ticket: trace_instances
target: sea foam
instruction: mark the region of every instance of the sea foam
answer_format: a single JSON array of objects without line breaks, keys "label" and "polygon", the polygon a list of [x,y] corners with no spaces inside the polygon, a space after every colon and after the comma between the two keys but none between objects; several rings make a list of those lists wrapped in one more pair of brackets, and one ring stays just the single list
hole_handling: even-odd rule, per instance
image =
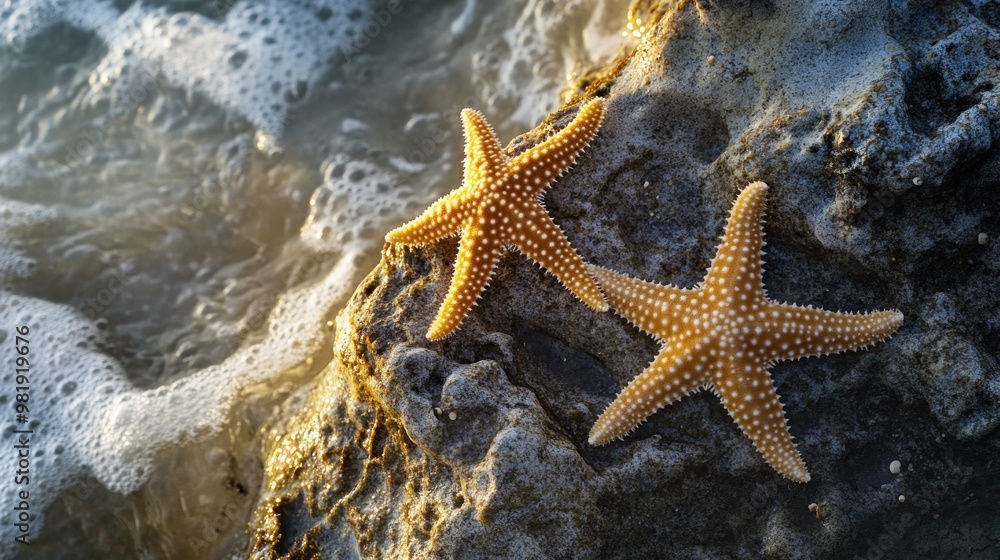
[{"label": "sea foam", "polygon": [[[43,526],[45,509],[88,474],[112,491],[127,494],[139,488],[150,477],[156,456],[160,452],[218,431],[224,424],[235,395],[296,366],[317,349],[322,340],[322,324],[332,302],[341,301],[348,293],[358,253],[348,248],[325,278],[282,295],[268,323],[268,334],[263,342],[242,347],[222,363],[151,391],[133,388],[119,363],[99,349],[104,338],[93,322],[71,307],[0,291],[0,363],[6,364],[0,377],[0,439],[8,450],[13,449],[15,428],[31,430],[29,478],[24,485],[14,482],[18,466],[13,457],[0,462],[0,557],[13,557],[15,550],[14,510],[20,489],[29,491],[33,537]],[[18,422],[14,411],[16,382],[14,366],[18,357],[27,358],[29,396],[26,425]],[[27,354],[18,353],[16,338],[19,327],[26,327]]]},{"label": "sea foam", "polygon": [[[0,462],[0,557],[14,557],[16,550],[15,506],[21,489],[30,492],[31,539],[42,530],[45,512],[59,496],[90,475],[113,492],[132,493],[148,480],[158,453],[221,429],[237,394],[244,388],[265,382],[296,366],[319,347],[323,334],[322,324],[332,302],[342,301],[350,290],[357,256],[369,244],[357,242],[341,246],[335,263],[323,278],[283,294],[269,317],[263,342],[241,346],[225,361],[153,390],[139,390],[132,385],[119,362],[102,351],[103,334],[88,317],[68,306],[2,291],[0,297],[0,423],[5,447],[12,449],[15,428],[29,429],[30,471],[23,485],[14,481],[18,465],[12,456]],[[228,112],[244,117],[258,129],[257,147],[269,151],[282,131],[293,107],[312,92],[336,55],[364,21],[366,0],[216,3],[230,8],[214,18],[193,13],[175,13],[137,3],[122,12],[106,1],[50,0],[35,2],[7,1],[0,9],[0,41],[16,54],[34,37],[60,22],[93,33],[107,45],[107,53],[90,75],[93,90],[109,89],[122,104],[137,80],[155,76],[157,81],[205,96]],[[55,209],[0,199],[0,282],[30,274],[32,263],[14,242],[26,229],[59,218]],[[16,381],[14,367],[17,357],[26,357],[29,401],[26,424],[18,423],[14,409]],[[1,187],[22,183],[25,175],[6,153]],[[16,328],[25,326],[28,354],[17,353]]]},{"label": "sea foam", "polygon": [[291,0],[280,2],[236,2],[220,0],[209,4],[208,12],[215,12],[217,19],[190,12],[170,13],[165,8],[151,8],[138,1],[121,13],[108,2],[78,0],[8,1],[0,15],[0,37],[15,49],[22,49],[31,37],[60,22],[96,34],[107,46],[107,54],[91,75],[92,87],[112,89],[123,103],[136,81],[150,75],[161,76],[171,85],[204,95],[217,104],[247,119],[258,128],[257,145],[264,150],[272,150],[288,119],[290,110],[313,90],[338,53],[345,50],[367,16],[368,0]]}]

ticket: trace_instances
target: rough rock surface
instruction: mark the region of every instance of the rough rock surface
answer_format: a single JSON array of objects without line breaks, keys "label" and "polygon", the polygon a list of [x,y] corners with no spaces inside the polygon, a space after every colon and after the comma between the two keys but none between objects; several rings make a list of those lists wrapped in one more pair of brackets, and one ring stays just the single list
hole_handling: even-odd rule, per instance
[{"label": "rough rock surface", "polygon": [[[255,558],[997,558],[999,546],[1000,426],[1000,252],[997,189],[1000,184],[1000,9],[994,1],[701,0],[636,5],[637,14],[655,22],[637,50],[589,88],[609,99],[606,124],[574,169],[546,192],[546,205],[586,260],[635,275],[688,287],[702,280],[733,197],[753,179],[770,183],[765,284],[774,299],[846,310],[898,307],[907,317],[896,337],[868,351],[781,364],[772,371],[796,440],[814,480],[794,484],[767,467],[712,394],[698,393],[660,411],[624,441],[595,449],[585,442],[598,413],[654,355],[657,343],[612,314],[595,314],[519,254],[504,257],[490,288],[456,334],[436,344],[422,337],[449,285],[456,244],[446,241],[424,251],[391,245],[337,320],[335,358],[314,387],[301,414],[274,428],[265,486],[246,548]],[[573,117],[569,106],[507,148],[518,153]],[[898,475],[888,469],[894,459],[903,463]]]}]

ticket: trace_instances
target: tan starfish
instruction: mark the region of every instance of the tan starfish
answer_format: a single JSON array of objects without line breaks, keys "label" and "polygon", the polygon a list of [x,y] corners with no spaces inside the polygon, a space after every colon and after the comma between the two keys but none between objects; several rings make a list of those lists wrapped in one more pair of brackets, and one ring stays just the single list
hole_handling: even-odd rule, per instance
[{"label": "tan starfish", "polygon": [[596,133],[602,123],[604,111],[602,99],[597,98],[585,104],[571,123],[546,141],[513,158],[507,157],[492,129],[479,112],[463,109],[462,116],[466,137],[466,155],[463,185],[437,201],[414,220],[388,233],[386,241],[422,246],[462,232],[453,280],[440,311],[427,332],[427,337],[432,340],[446,336],[456,329],[488,284],[500,255],[509,247],[514,247],[552,273],[579,298],[593,309],[607,311],[607,304],[581,258],[571,246],[562,231],[552,220],[541,203],[542,191],[571,166]]},{"label": "tan starfish", "polygon": [[858,314],[838,313],[767,300],[762,282],[763,216],[767,185],[759,181],[746,187],[735,202],[721,244],[702,285],[696,289],[681,289],[631,278],[591,265],[612,307],[626,319],[664,344],[653,362],[628,385],[597,420],[588,439],[595,446],[624,435],[657,410],[703,387],[712,387],[741,429],[773,468],[793,481],[807,482],[810,476],[789,432],[783,410],[768,369],[775,362],[865,347],[890,335],[902,323],[903,315],[896,310]]}]

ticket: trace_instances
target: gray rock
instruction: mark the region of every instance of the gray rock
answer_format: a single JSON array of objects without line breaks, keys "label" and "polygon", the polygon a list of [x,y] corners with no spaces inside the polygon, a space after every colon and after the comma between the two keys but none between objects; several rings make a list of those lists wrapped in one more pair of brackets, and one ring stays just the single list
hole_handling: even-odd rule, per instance
[{"label": "gray rock", "polygon": [[[785,480],[766,465],[712,394],[697,394],[659,411],[622,442],[594,449],[586,443],[588,430],[605,406],[653,358],[657,343],[612,314],[595,314],[522,256],[511,253],[501,261],[491,286],[455,335],[433,344],[422,337],[449,285],[456,244],[448,240],[425,250],[386,245],[380,262],[337,319],[334,360],[320,377],[304,410],[276,429],[248,553],[256,558],[653,558],[995,558],[1000,539],[996,467],[1000,454],[1000,398],[997,243],[978,244],[978,233],[998,234],[996,189],[1000,184],[1000,45],[1000,12],[994,2],[705,0],[635,7],[656,24],[620,68],[595,81],[589,91],[609,99],[606,123],[575,168],[546,192],[546,205],[586,260],[648,279],[689,287],[702,279],[735,193],[754,179],[770,183],[766,281],[770,298],[845,310],[900,307],[907,319],[895,338],[870,350],[778,365],[773,376],[813,482],[801,485]],[[569,120],[575,110],[567,106],[507,148],[517,154]],[[893,459],[904,465],[898,476],[888,472]]]}]

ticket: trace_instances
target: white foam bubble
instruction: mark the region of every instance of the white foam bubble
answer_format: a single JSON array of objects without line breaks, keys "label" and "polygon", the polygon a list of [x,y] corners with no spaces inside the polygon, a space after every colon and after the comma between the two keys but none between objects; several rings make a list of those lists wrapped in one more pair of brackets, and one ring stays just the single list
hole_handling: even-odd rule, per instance
[{"label": "white foam bubble", "polygon": [[388,165],[365,160],[353,160],[339,153],[322,164],[324,179],[323,185],[315,191],[310,201],[310,214],[301,231],[302,239],[317,251],[334,251],[346,246],[352,246],[360,249],[379,243],[384,232],[397,222],[415,212],[421,204],[428,201],[420,199],[400,176],[388,170]]},{"label": "white foam bubble", "polygon": [[52,221],[56,215],[55,211],[44,206],[13,201],[0,198],[0,284],[11,278],[24,277],[30,273],[34,261],[25,256],[19,249],[16,244],[18,230]]}]

